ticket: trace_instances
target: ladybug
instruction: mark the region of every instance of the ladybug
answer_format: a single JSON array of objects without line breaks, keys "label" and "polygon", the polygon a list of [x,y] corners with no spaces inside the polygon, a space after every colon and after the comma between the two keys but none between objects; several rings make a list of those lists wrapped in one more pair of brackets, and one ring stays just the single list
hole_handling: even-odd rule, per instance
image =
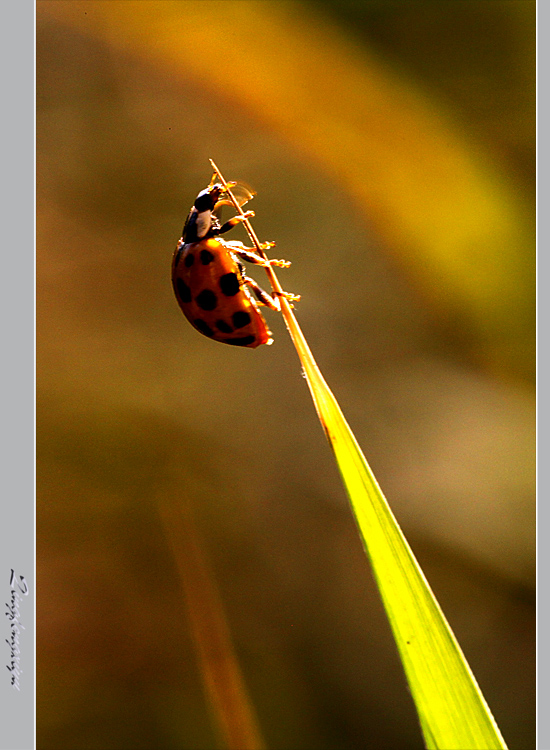
[{"label": "ladybug", "polygon": [[[228,190],[216,182],[199,193],[189,214],[173,257],[172,268],[172,283],[179,306],[189,321],[199,332],[212,339],[231,345],[252,348],[272,343],[271,332],[250,291],[251,289],[260,304],[280,312],[280,301],[266,292],[251,278],[247,276],[244,267],[238,258],[264,267],[269,266],[289,267],[289,261],[264,258],[238,241],[226,241],[219,237],[247,218],[255,215],[251,210],[236,216],[221,225],[214,211],[216,207],[230,201],[220,199]],[[263,252],[275,243],[266,243],[259,246]],[[295,295],[283,293],[288,299],[298,299]],[[228,189],[236,184],[228,183]]]}]

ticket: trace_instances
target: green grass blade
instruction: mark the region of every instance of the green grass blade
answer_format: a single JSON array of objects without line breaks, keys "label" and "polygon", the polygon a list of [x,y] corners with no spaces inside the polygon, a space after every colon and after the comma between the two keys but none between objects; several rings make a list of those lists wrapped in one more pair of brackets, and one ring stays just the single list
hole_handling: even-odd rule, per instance
[{"label": "green grass blade", "polygon": [[390,623],[414,700],[427,747],[439,750],[473,750],[506,748],[505,743],[456,639],[435,598],[363,454],[332,393],[321,375],[293,314],[285,300],[285,320],[301,359],[308,384],[320,419],[332,448],[364,542]]},{"label": "green grass blade", "polygon": [[[281,312],[300,358],[316,409],[332,449],[355,515],[364,544],[371,563],[415,703],[427,748],[437,750],[495,750],[507,747],[457,641],[434,596],[337,402],[321,374],[273,269],[265,267],[270,282],[281,303]],[[255,232],[231,192],[226,190],[258,252],[265,257]],[[212,167],[226,188],[227,184],[214,162],[210,160]]]}]

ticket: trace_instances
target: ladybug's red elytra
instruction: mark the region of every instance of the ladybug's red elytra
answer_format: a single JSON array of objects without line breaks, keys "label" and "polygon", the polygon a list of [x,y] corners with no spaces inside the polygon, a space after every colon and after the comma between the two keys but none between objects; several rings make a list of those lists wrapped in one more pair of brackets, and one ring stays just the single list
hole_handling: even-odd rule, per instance
[{"label": "ladybug's red elytra", "polygon": [[[180,307],[191,324],[205,336],[230,345],[252,348],[272,343],[271,332],[250,291],[253,291],[259,303],[280,312],[280,301],[266,292],[251,278],[247,276],[244,267],[237,257],[257,265],[287,267],[291,264],[287,261],[262,258],[253,248],[246,247],[240,241],[225,241],[219,236],[254,214],[252,210],[234,217],[222,225],[214,213],[216,206],[229,202],[220,198],[228,192],[223,185],[216,182],[199,193],[188,216],[172,261],[172,280],[174,291]],[[263,252],[275,243],[266,243],[259,246]],[[294,295],[283,293],[288,299],[298,299]]]}]

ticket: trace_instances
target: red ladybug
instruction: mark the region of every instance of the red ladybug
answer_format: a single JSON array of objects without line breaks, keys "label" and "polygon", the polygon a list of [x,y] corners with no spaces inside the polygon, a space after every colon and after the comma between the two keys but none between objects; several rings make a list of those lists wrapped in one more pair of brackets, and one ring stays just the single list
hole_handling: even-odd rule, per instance
[{"label": "red ladybug", "polygon": [[[221,184],[215,183],[199,193],[189,214],[175,252],[172,264],[172,284],[180,307],[191,324],[204,335],[215,340],[232,345],[252,348],[272,343],[271,332],[250,291],[252,290],[260,303],[273,309],[280,310],[279,300],[266,293],[254,280],[246,275],[244,267],[236,257],[258,265],[288,267],[291,263],[281,260],[266,260],[239,241],[225,241],[218,236],[228,231],[244,219],[254,215],[252,210],[233,218],[221,225],[213,212],[225,190]],[[271,247],[274,243],[266,243],[260,246],[263,251]],[[292,299],[297,299],[294,295],[285,295]]]}]

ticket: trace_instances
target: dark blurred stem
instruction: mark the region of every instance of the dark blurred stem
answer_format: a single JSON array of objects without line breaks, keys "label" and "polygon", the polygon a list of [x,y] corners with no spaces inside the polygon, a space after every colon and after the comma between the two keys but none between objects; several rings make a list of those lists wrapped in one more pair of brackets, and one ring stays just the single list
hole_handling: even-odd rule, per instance
[{"label": "dark blurred stem", "polygon": [[161,516],[176,562],[181,579],[189,616],[190,625],[207,698],[225,750],[265,750],[265,745],[262,738],[251,702],[248,696],[233,645],[221,598],[190,510],[171,501],[160,502]]}]

